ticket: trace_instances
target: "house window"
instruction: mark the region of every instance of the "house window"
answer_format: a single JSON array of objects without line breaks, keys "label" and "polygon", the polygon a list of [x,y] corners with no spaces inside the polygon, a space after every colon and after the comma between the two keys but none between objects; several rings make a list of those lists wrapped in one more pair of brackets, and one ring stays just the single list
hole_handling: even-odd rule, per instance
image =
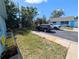
[{"label": "house window", "polygon": [[68,21],[62,21],[61,24],[68,24]]},{"label": "house window", "polygon": [[63,26],[68,26],[68,23],[70,22],[66,21],[62,21],[61,24]]},{"label": "house window", "polygon": [[57,22],[53,22],[54,26],[56,23]]},{"label": "house window", "polygon": [[55,23],[57,22],[52,22]]}]

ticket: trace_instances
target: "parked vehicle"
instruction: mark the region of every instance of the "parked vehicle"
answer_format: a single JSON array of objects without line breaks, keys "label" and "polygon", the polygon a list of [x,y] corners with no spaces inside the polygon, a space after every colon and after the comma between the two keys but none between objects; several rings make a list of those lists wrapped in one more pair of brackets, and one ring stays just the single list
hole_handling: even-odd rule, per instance
[{"label": "parked vehicle", "polygon": [[61,25],[60,27],[60,25],[50,24],[52,26],[53,30],[60,30]]},{"label": "parked vehicle", "polygon": [[43,24],[41,25],[36,27],[37,30],[40,31],[49,32],[49,31],[53,30],[53,29],[52,25],[48,24]]},{"label": "parked vehicle", "polygon": [[58,25],[53,25],[53,27],[61,28],[60,27],[62,26]]}]

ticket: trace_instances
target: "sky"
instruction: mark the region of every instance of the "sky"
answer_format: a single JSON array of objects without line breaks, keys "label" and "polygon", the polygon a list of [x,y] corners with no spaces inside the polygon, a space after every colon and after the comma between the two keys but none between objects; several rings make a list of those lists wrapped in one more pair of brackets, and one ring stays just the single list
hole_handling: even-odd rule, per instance
[{"label": "sky", "polygon": [[36,7],[37,8],[39,12],[39,16],[42,17],[44,14],[48,19],[50,17],[52,12],[54,11],[52,10],[59,9],[64,9],[64,11],[65,15],[63,16],[77,16],[78,14],[78,0],[13,0],[21,6],[26,6],[24,7],[31,6]]}]

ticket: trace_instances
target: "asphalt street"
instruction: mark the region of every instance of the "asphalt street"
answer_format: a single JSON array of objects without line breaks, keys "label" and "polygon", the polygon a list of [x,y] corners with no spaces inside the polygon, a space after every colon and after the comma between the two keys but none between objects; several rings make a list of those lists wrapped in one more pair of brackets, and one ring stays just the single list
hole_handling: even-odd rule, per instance
[{"label": "asphalt street", "polygon": [[56,33],[46,33],[54,36],[56,36],[66,39],[73,41],[78,42],[78,32],[65,31],[63,31],[55,30]]}]

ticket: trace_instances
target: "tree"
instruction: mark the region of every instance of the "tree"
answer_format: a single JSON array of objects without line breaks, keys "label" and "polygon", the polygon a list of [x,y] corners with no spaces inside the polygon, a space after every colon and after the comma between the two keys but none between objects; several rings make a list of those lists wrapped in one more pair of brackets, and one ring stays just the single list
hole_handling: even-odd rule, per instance
[{"label": "tree", "polygon": [[37,8],[31,7],[22,7],[22,12],[21,10],[22,16],[22,23],[24,27],[30,27],[31,29],[33,22],[33,20],[38,14]]},{"label": "tree", "polygon": [[7,16],[8,18],[6,22],[7,22],[7,27],[12,28],[10,29],[14,29],[15,25],[16,27],[15,21],[17,20],[15,20],[17,16],[16,17],[17,11],[17,9],[14,3],[10,0],[5,0],[5,4],[7,13]]},{"label": "tree", "polygon": [[[31,29],[33,22],[33,20],[38,13],[37,8],[31,7],[24,7],[22,6],[20,11],[18,7],[17,8],[13,1],[9,0],[5,0],[5,4],[8,18],[9,19],[5,22],[7,22],[7,26],[12,29],[13,29],[19,25],[20,24],[22,24],[23,27],[30,27]],[[17,14],[20,14],[18,19]],[[20,18],[21,18],[21,19],[20,20]]]},{"label": "tree", "polygon": [[47,24],[49,22],[46,21],[46,17],[44,15],[42,18],[40,17],[35,20],[35,24],[38,25],[43,24]]},{"label": "tree", "polygon": [[42,18],[43,22],[43,24],[47,24],[48,23],[46,17],[47,16],[43,16]]},{"label": "tree", "polygon": [[78,16],[76,16],[73,18],[78,20]]},{"label": "tree", "polygon": [[56,18],[61,16],[64,15],[64,10],[62,9],[57,9],[55,10],[51,13],[51,17],[49,18]]}]

